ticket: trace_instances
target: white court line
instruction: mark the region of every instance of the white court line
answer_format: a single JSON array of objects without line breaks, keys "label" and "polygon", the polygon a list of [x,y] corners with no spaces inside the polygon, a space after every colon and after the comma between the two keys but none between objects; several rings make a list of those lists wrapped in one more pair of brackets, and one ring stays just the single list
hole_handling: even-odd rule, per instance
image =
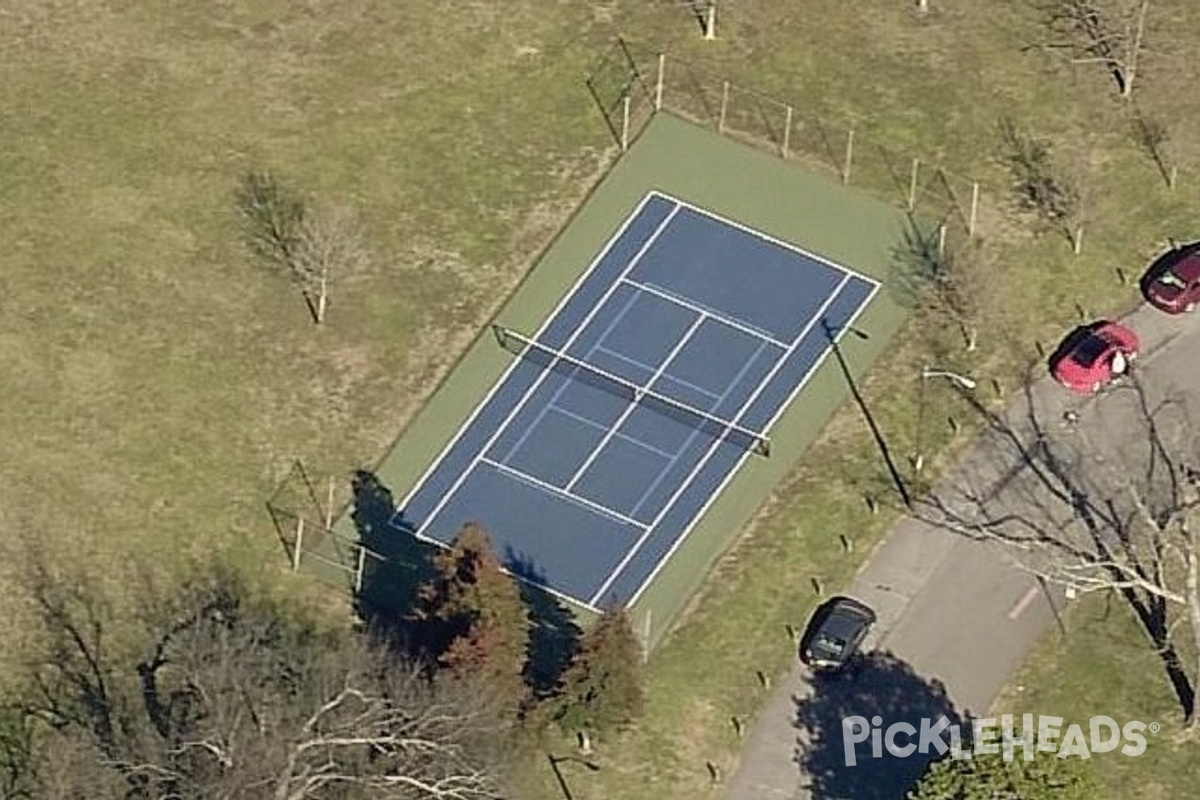
[{"label": "white court line", "polygon": [[[727,473],[719,485],[693,517],[685,530],[657,563],[628,601],[626,606],[632,606],[652,582],[691,533],[710,507],[722,494],[729,483],[740,470],[749,456],[749,452],[745,452]],[[880,288],[880,284],[876,283],[863,301],[842,326],[836,330],[833,338],[809,370],[797,384],[785,401],[773,414],[763,430],[770,431],[795,400],[811,378],[815,375],[846,332],[852,328],[859,317],[869,306]]]},{"label": "white court line", "polygon": [[[568,410],[560,406],[555,405],[549,409],[577,422],[602,431],[611,430],[611,426],[603,424]],[[653,454],[669,460],[678,455],[658,448],[629,435],[618,433],[615,437],[628,443],[642,448]]]},{"label": "white court line", "polygon": [[[625,355],[617,351],[598,345],[593,352],[603,353],[617,359],[625,362],[648,372],[653,372],[653,368],[643,362]],[[667,375],[667,380],[715,400],[723,398],[723,396],[706,388],[684,380],[673,375]]]},{"label": "white court line", "polygon": [[[724,439],[717,437],[713,442],[655,518],[647,529],[588,602],[595,604],[604,594],[645,543],[655,528],[670,511],[719,447]],[[773,379],[795,350],[825,313],[852,277],[847,274],[842,279],[837,288],[822,305],[817,314],[809,322],[744,403],[730,422],[738,425],[742,418]],[[698,512],[693,518],[693,522],[700,517]],[[733,471],[741,465],[741,458]],[[709,501],[719,493],[710,496]]]},{"label": "white court line", "polygon": [[[465,481],[471,472],[537,390],[549,375],[553,373],[553,369],[545,368],[508,413],[497,428],[435,506],[418,529],[418,533],[422,532],[432,523]],[[571,346],[620,285],[620,279],[635,267],[645,253],[667,227],[678,211],[677,205],[666,216],[625,267],[621,275],[608,288],[572,333],[562,348],[563,353]]]},{"label": "white court line", "polygon": [[[551,407],[555,406],[566,391],[573,386],[573,380],[582,368],[575,364],[559,387],[554,391],[549,400],[525,426],[523,431],[501,457],[500,461],[506,461],[521,449],[527,440],[532,436]],[[599,341],[603,341],[620,322],[624,320],[629,311],[637,301],[638,297],[635,293],[630,298],[603,330],[600,335]],[[584,357],[590,357],[594,349],[590,348]],[[552,361],[548,369],[553,370],[555,361]]]},{"label": "white court line", "polygon": [[[594,462],[601,452],[632,413],[640,406],[639,401],[643,392],[635,388],[635,396],[588,456],[568,481],[565,488],[569,491]],[[661,363],[645,387],[652,387],[705,320],[707,315],[700,313]]]},{"label": "white court line", "polygon": [[[678,461],[680,457],[703,432],[701,428],[696,428],[689,435],[683,444],[670,460],[669,464],[662,470],[631,509],[631,513],[636,514],[649,496],[656,490],[658,486]],[[754,365],[767,347],[767,342],[761,340],[754,354],[748,359],[730,383],[723,394],[715,397],[715,402],[706,410],[712,413],[717,409],[741,383],[746,374]]]},{"label": "white court line", "polygon": [[791,243],[770,235],[712,211],[657,190],[653,190],[647,194],[676,204],[696,213],[732,227],[759,239],[791,251],[852,276],[878,287],[880,281]]},{"label": "white court line", "polygon": [[486,457],[479,459],[478,463],[493,467],[498,471],[511,476],[516,479],[527,483],[549,494],[567,499],[596,513],[637,528],[645,530],[646,524],[572,492],[544,481],[519,470]]},{"label": "white court line", "polygon": [[776,338],[767,331],[748,324],[715,309],[709,308],[691,299],[683,297],[653,283],[641,282],[626,278],[622,281],[637,289],[697,313],[705,314],[717,321],[751,336],[765,341],[781,349],[786,349],[787,345]]},{"label": "white court line", "polygon": [[[624,220],[584,271],[561,298],[532,336],[536,338],[544,332],[625,234],[635,219],[639,217],[649,203],[655,198],[669,202],[674,202],[661,193],[649,192],[639,203],[630,215]],[[451,439],[429,465],[398,505],[393,520],[408,504],[463,436],[492,398],[508,380],[521,363],[519,359],[511,362],[462,424]],[[440,543],[442,547],[446,547],[445,543]],[[678,204],[671,213],[678,209]],[[485,331],[484,335],[492,335]]]}]

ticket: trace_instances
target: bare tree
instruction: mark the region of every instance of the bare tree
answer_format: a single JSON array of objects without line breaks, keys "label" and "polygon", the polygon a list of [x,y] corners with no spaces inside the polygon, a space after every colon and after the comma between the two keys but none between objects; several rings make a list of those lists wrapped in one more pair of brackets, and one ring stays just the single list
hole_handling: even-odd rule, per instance
[{"label": "bare tree", "polygon": [[[349,797],[385,800],[490,800],[501,796],[496,757],[506,736],[479,687],[439,685],[414,666],[397,661],[390,652],[367,640],[329,633],[281,616],[276,608],[248,603],[238,582],[223,574],[153,603],[144,656],[124,659],[106,644],[108,620],[87,590],[63,587],[47,570],[39,571],[32,586],[49,645],[35,666],[41,690],[26,709],[33,718],[49,722],[43,775],[55,777],[55,797],[93,796],[97,781],[117,782],[123,790],[102,796],[227,798],[262,797],[284,800]],[[92,769],[78,770],[80,754],[91,751]]]},{"label": "bare tree", "polygon": [[1066,53],[1072,63],[1099,63],[1111,74],[1121,96],[1128,97],[1132,95],[1140,57],[1143,49],[1145,28],[1151,0],[1046,0],[1044,7],[1047,14],[1048,27],[1054,39],[1043,46],[1049,49]]},{"label": "bare tree", "polygon": [[368,263],[369,257],[362,229],[352,212],[346,207],[332,206],[313,210],[304,198],[269,172],[251,172],[244,177],[234,197],[247,244],[259,257],[284,270],[299,287],[315,323],[325,322],[330,281],[335,276],[347,275]]},{"label": "bare tree", "polygon": [[906,229],[903,242],[897,254],[909,290],[918,304],[940,319],[948,319],[958,331],[968,352],[977,349],[979,335],[995,305],[995,293],[999,287],[997,279],[1000,274],[989,261],[983,240],[973,237],[957,243],[948,241],[945,224],[928,231],[914,222]]},{"label": "bare tree", "polygon": [[[1045,581],[1081,593],[1109,591],[1122,598],[1135,615],[1159,659],[1189,724],[1195,720],[1195,685],[1200,676],[1200,543],[1196,540],[1200,518],[1200,474],[1192,462],[1199,443],[1184,397],[1153,398],[1136,378],[1104,399],[1107,416],[1092,434],[1069,411],[1062,426],[1044,424],[1045,412],[1029,394],[1022,417],[998,417],[977,406],[991,424],[990,438],[964,479],[922,502],[920,516],[956,532],[1003,545],[1020,566]],[[1193,653],[1191,666],[1185,664],[1182,653]]]},{"label": "bare tree", "polygon": [[1018,203],[1024,210],[1034,213],[1043,224],[1056,228],[1071,241],[1074,252],[1079,253],[1081,249],[1085,205],[1082,181],[1074,177],[1055,160],[1049,141],[1020,128],[1010,119],[1005,118],[1000,121],[1001,158],[1011,173]]},{"label": "bare tree", "polygon": [[325,320],[330,280],[336,276],[347,276],[369,264],[369,256],[362,229],[352,212],[346,207],[332,206],[307,215],[298,226],[295,244],[291,259],[291,267],[301,288],[316,323],[321,324]]}]

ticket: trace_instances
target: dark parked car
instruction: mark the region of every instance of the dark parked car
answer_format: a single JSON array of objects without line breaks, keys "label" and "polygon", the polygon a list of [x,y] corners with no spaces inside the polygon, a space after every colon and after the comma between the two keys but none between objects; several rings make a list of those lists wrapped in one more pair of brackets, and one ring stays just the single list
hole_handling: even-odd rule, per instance
[{"label": "dark parked car", "polygon": [[834,597],[817,609],[810,620],[800,647],[800,659],[810,667],[831,669],[843,666],[855,655],[876,620],[876,615],[869,607],[857,600],[846,597]]},{"label": "dark parked car", "polygon": [[1144,275],[1141,282],[1142,292],[1148,302],[1166,313],[1176,314],[1194,311],[1200,301],[1200,244],[1193,244],[1174,248],[1154,261]]}]

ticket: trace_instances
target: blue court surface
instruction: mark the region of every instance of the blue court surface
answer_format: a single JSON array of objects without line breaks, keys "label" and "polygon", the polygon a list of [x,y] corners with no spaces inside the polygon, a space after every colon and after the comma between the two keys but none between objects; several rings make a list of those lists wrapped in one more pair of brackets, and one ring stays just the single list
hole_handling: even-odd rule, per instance
[{"label": "blue court surface", "polygon": [[482,523],[511,573],[592,609],[633,602],[746,459],[759,456],[747,430],[768,437],[773,424],[831,350],[830,337],[846,329],[875,295],[879,283],[821,258],[664,195],[653,192],[644,199],[538,331],[532,333],[511,366],[403,502],[392,524],[425,539],[447,545],[467,521]]}]

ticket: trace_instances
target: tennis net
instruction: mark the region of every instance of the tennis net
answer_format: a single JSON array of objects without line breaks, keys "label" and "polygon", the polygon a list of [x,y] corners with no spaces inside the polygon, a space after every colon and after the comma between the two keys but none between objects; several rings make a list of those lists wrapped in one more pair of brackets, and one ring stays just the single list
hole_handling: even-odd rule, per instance
[{"label": "tennis net", "polygon": [[496,323],[492,329],[501,347],[544,368],[558,372],[648,408],[704,432],[714,438],[727,440],[764,457],[770,456],[770,440],[768,436],[694,407],[564,352],[540,343],[523,334]]}]

